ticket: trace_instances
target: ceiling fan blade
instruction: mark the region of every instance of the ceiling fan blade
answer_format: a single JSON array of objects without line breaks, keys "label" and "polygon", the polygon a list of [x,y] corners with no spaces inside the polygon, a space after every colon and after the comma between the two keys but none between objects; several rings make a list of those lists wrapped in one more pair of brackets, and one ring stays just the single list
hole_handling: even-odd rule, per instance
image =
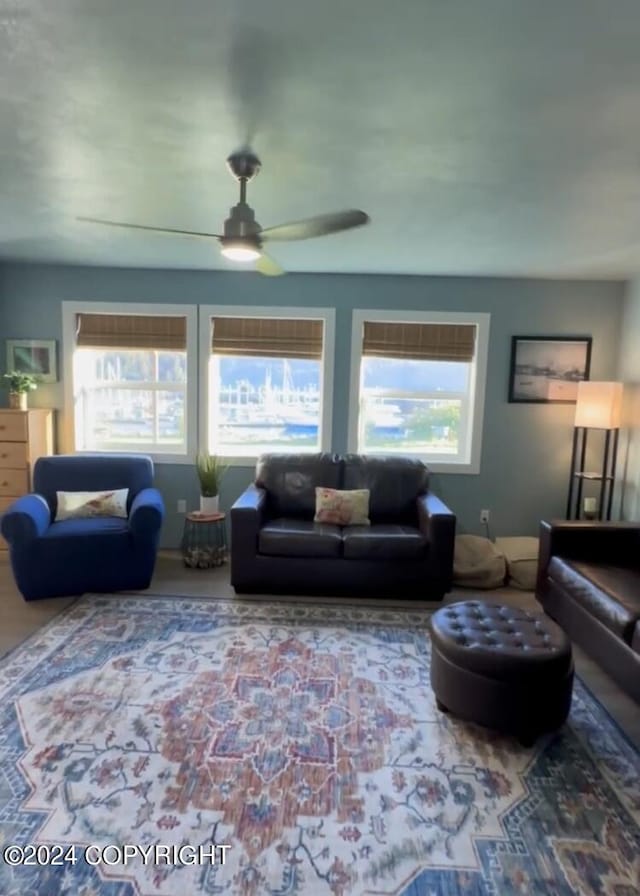
[{"label": "ceiling fan blade", "polygon": [[260,233],[260,240],[301,240],[330,234],[367,224],[370,220],[368,215],[362,211],[353,209],[340,212],[325,214],[302,220],[264,229]]},{"label": "ceiling fan blade", "polygon": [[286,273],[284,269],[271,257],[265,253],[262,252],[255,265],[255,270],[266,276],[280,276]]},{"label": "ceiling fan blade", "polygon": [[213,233],[197,232],[177,229],[136,224],[124,222],[119,222],[88,217],[77,217],[78,221],[100,224],[116,227],[137,229],[189,236],[211,239],[219,239],[221,235]]}]

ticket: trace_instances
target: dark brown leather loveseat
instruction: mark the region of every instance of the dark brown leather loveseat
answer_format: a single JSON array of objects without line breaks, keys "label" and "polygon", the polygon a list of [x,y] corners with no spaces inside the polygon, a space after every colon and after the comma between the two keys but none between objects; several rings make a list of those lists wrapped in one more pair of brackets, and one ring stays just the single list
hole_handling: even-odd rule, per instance
[{"label": "dark brown leather loveseat", "polygon": [[[258,460],[255,480],[231,507],[231,582],[237,592],[387,595],[402,599],[409,597],[439,601],[451,589],[456,516],[428,489],[429,471],[423,463],[410,457],[379,457],[350,454],[343,456],[323,454],[264,454]],[[317,486],[338,489],[370,489],[369,517],[372,525],[339,526],[313,522]]]},{"label": "dark brown leather loveseat", "polygon": [[558,622],[574,642],[581,647],[607,671],[630,696],[640,702],[640,524],[580,521],[542,521],[541,526],[536,596],[548,614]]}]

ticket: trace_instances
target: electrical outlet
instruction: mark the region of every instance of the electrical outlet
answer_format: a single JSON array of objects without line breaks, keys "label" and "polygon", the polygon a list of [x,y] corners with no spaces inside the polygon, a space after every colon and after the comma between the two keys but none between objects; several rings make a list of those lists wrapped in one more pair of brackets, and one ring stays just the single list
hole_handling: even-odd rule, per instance
[{"label": "electrical outlet", "polygon": [[184,499],[178,499],[177,504],[177,512],[180,513],[186,513],[186,500]]},{"label": "electrical outlet", "polygon": [[488,524],[489,523],[490,515],[490,510],[488,509],[481,509],[480,514],[480,522],[484,524]]}]

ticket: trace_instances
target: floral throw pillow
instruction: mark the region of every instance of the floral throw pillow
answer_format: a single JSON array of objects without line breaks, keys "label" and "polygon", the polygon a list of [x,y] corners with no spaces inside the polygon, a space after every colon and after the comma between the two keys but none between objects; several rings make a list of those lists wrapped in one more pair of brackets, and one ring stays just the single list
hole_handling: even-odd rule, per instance
[{"label": "floral throw pillow", "polygon": [[57,491],[57,509],[55,521],[60,521],[73,518],[82,518],[101,517],[105,516],[127,518],[127,508],[128,488],[114,490],[91,492],[71,492]]},{"label": "floral throw pillow", "polygon": [[368,517],[370,492],[368,489],[347,490],[338,490],[322,487],[316,487],[316,510],[314,521],[324,523],[344,526],[357,525],[371,525]]}]

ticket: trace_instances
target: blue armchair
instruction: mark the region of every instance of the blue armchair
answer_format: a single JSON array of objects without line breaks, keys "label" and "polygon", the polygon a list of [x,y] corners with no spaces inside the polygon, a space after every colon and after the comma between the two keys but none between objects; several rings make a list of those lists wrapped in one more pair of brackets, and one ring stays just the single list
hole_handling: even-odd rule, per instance
[{"label": "blue armchair", "polygon": [[[164,512],[164,505],[159,491],[153,487],[153,461],[148,457],[137,455],[91,454],[42,457],[36,461],[33,474],[34,493],[17,499],[2,516],[0,523],[2,534],[9,544],[11,565],[18,588],[26,601],[57,596],[148,588],[153,573]],[[58,491],[97,491],[128,488],[127,518],[105,516],[56,520]]]}]

